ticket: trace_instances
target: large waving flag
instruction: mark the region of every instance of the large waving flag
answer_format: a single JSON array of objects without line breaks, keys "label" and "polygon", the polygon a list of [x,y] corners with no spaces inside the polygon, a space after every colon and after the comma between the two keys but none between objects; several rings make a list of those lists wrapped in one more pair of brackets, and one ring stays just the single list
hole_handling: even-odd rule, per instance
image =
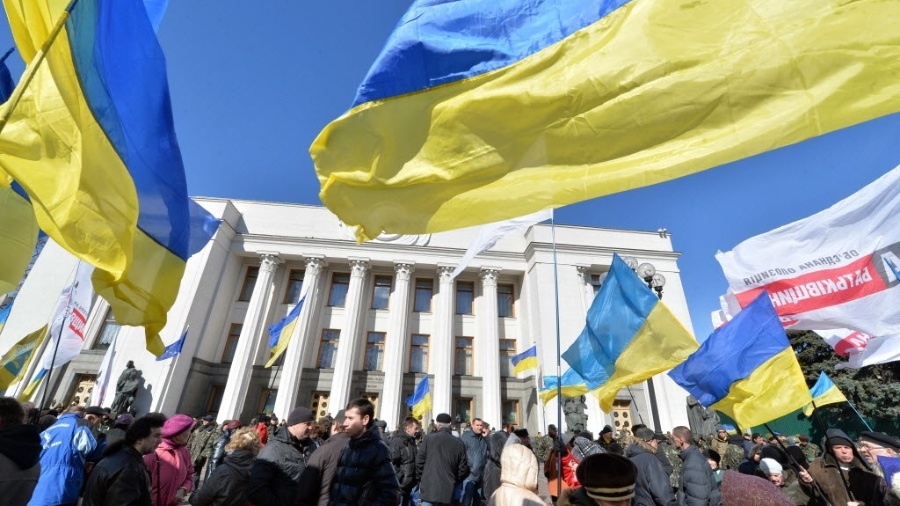
[{"label": "large waving flag", "polygon": [[[11,114],[0,136],[0,186],[7,186],[10,178],[20,183],[30,197],[40,228],[64,248],[97,268],[92,276],[96,291],[108,301],[119,323],[145,327],[148,350],[159,356],[164,347],[158,333],[165,325],[167,312],[174,302],[188,257],[207,243],[218,222],[188,198],[183,163],[174,130],[164,57],[144,4],[139,0],[38,0],[31,1],[3,0],[14,38],[33,79],[22,83],[1,112]],[[52,28],[69,7],[70,12],[61,31],[52,40],[43,62],[35,56],[52,35]]]},{"label": "large waving flag", "polygon": [[426,375],[419,382],[412,396],[405,401],[406,405],[412,408],[413,417],[419,419],[432,408],[432,398],[429,386],[428,376]]},{"label": "large waving flag", "polygon": [[289,343],[290,339],[299,320],[299,316],[303,307],[305,298],[305,293],[286,317],[269,327],[269,335],[268,346],[270,350],[270,357],[264,367],[270,368],[286,350]]},{"label": "large waving flag", "polygon": [[40,329],[27,335],[13,346],[0,360],[0,390],[4,390],[12,384],[21,380],[30,363],[46,336],[47,330],[46,325]]},{"label": "large waving flag", "polygon": [[817,407],[835,403],[847,402],[846,396],[840,391],[827,374],[821,372],[816,384],[809,390],[812,397],[812,402],[805,407],[803,411],[806,416],[810,416]]},{"label": "large waving flag", "polygon": [[900,167],[897,167],[849,197],[816,214],[743,241],[732,250],[715,255],[740,306],[745,307],[761,293],[767,292],[785,327],[813,330],[845,328],[876,336],[900,335],[900,278],[892,266],[900,263],[900,194]]},{"label": "large waving flag", "polygon": [[537,369],[539,366],[537,355],[536,345],[535,345],[521,353],[513,356],[511,360],[513,367],[513,374],[516,375],[531,369]]},{"label": "large waving flag", "polygon": [[691,174],[900,110],[900,32],[896,28],[900,5],[890,1],[793,0],[788,2],[659,0],[416,0],[397,26],[358,91],[351,110],[324,128],[310,148],[321,185],[320,199],[346,224],[357,225],[360,239],[373,238],[383,231],[408,234],[439,231],[498,221]]},{"label": "large waving flag", "polygon": [[767,294],[763,293],[729,322],[715,331],[686,361],[673,369],[669,374],[672,379],[687,390],[705,407],[718,410],[728,415],[743,428],[760,425],[799,409],[810,403],[812,399],[801,369],[790,343]]},{"label": "large waving flag", "polygon": [[561,357],[585,380],[591,390],[600,389],[595,393],[603,410],[609,413],[616,395],[620,389],[647,379],[684,361],[698,346],[697,342],[664,304],[626,264],[619,256],[614,254],[611,269],[588,311],[584,331]]},{"label": "large waving flag", "polygon": [[543,381],[543,388],[538,392],[544,406],[561,392],[563,397],[575,397],[586,394],[589,390],[583,379],[578,374],[575,370],[570,368],[566,372],[562,374],[561,380],[556,376],[544,376]]}]

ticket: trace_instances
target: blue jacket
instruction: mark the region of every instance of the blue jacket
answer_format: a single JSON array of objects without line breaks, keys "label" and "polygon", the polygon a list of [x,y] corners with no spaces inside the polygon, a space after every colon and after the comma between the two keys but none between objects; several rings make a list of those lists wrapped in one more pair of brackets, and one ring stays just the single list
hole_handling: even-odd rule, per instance
[{"label": "blue jacket", "polygon": [[462,440],[466,448],[467,461],[470,471],[468,479],[477,483],[482,481],[485,465],[487,460],[488,448],[487,440],[483,436],[477,435],[470,429],[463,433],[460,439]]},{"label": "blue jacket", "polygon": [[76,503],[84,478],[84,467],[87,457],[97,449],[97,443],[91,432],[89,423],[78,413],[67,413],[60,416],[56,422],[41,433],[42,448],[40,459],[41,468],[39,480],[28,506],[54,506],[60,504],[72,504]]}]

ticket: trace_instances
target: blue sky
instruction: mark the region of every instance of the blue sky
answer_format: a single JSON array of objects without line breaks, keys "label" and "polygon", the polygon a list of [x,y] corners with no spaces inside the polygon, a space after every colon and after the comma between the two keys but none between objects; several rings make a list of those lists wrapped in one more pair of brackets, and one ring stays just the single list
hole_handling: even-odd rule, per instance
[{"label": "blue sky", "polygon": [[[307,149],[320,130],[350,106],[356,89],[410,0],[332,0],[325,2],[270,0],[253,5],[232,0],[172,1],[158,33],[169,63],[169,76],[176,126],[187,170],[189,192],[194,195],[319,204],[319,187]],[[668,229],[681,256],[682,277],[697,338],[703,340],[712,329],[709,316],[727,285],[714,256],[717,249],[728,250],[747,238],[824,209],[870,182],[900,163],[900,113],[852,128],[670,182],[569,206],[556,213],[560,223],[646,230]],[[0,50],[13,45],[7,24],[0,26]],[[14,54],[10,66],[15,78],[22,73],[22,61]]]}]

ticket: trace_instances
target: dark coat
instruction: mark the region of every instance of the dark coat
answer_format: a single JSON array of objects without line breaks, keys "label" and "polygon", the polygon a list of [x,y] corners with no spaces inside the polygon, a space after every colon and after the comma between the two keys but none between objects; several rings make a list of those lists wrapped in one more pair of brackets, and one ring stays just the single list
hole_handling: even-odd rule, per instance
[{"label": "dark coat", "polygon": [[308,463],[301,476],[297,496],[294,504],[298,506],[315,505],[324,506],[328,504],[330,497],[330,488],[342,451],[349,444],[350,436],[345,433],[337,433],[330,436],[311,456]]},{"label": "dark coat", "polygon": [[390,451],[383,441],[378,427],[373,424],[358,438],[351,438],[348,444],[341,453],[330,488],[329,506],[367,505],[396,506],[400,500],[398,480],[390,461]]},{"label": "dark coat", "polygon": [[[808,504],[816,506],[825,505],[825,499],[834,505],[847,503],[850,499],[836,460],[831,453],[827,453],[823,456],[816,458],[810,465],[808,471],[826,497],[824,497],[810,485],[800,482],[804,492],[811,497]],[[875,506],[900,503],[888,489],[884,479],[868,469],[858,456],[850,465],[850,469],[844,473],[847,485],[857,501],[861,501],[867,506]]]},{"label": "dark coat", "polygon": [[416,478],[416,460],[417,450],[415,438],[400,430],[393,437],[390,442],[391,463],[393,464],[399,483],[401,491],[408,494],[415,486],[418,482]]},{"label": "dark coat", "polygon": [[675,496],[669,481],[669,476],[656,454],[638,443],[627,446],[626,455],[634,464],[638,471],[637,479],[635,485],[635,496],[631,502],[636,506],[675,506]]},{"label": "dark coat", "polygon": [[207,477],[211,475],[213,470],[224,462],[225,454],[225,447],[230,441],[232,435],[235,429],[227,429],[220,432],[218,437],[213,447],[207,466]]},{"label": "dark coat", "polygon": [[558,506],[597,506],[598,503],[588,496],[582,487],[572,489],[564,490],[556,505]]},{"label": "dark coat", "polygon": [[463,442],[466,448],[467,461],[470,471],[468,479],[477,483],[482,481],[485,466],[487,461],[488,445],[486,438],[480,435],[476,435],[471,429],[463,433],[460,438]]},{"label": "dark coat", "polygon": [[201,487],[190,495],[190,504],[194,506],[243,506],[247,500],[247,486],[255,457],[252,452],[245,450],[238,450],[226,456],[224,462],[206,479]]},{"label": "dark coat", "polygon": [[262,449],[253,465],[248,490],[248,500],[258,506],[278,506],[291,504],[302,474],[312,453],[317,446],[311,439],[298,440],[291,435],[289,430],[285,430],[269,440],[268,444]]},{"label": "dark coat", "polygon": [[720,492],[707,460],[693,444],[686,449],[681,451],[679,456],[683,462],[681,481],[677,497],[678,505],[683,506],[719,506],[721,502]]},{"label": "dark coat", "polygon": [[488,438],[488,453],[483,476],[483,488],[484,496],[489,498],[501,485],[501,460],[502,452],[508,438],[508,433],[501,431],[491,434]]},{"label": "dark coat", "polygon": [[40,458],[42,447],[39,428],[35,425],[15,424],[0,428],[0,497],[8,506],[25,506],[30,499],[40,474]]},{"label": "dark coat", "polygon": [[130,445],[123,445],[120,449],[111,453],[94,466],[84,491],[82,506],[152,506],[150,476],[141,454]]},{"label": "dark coat", "polygon": [[463,481],[469,474],[465,445],[461,440],[451,434],[449,427],[444,427],[425,436],[417,452],[416,463],[416,474],[420,484],[420,500],[427,502],[448,503],[452,500],[455,486]]}]

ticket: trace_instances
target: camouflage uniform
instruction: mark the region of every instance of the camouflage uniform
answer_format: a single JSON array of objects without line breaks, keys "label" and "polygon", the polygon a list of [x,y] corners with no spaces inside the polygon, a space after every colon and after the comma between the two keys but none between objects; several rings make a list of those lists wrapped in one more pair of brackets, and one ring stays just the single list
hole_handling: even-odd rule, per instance
[{"label": "camouflage uniform", "polygon": [[804,446],[800,446],[806,458],[807,462],[811,463],[814,459],[822,454],[822,452],[819,446],[815,444],[810,442]]},{"label": "camouflage uniform", "polygon": [[711,441],[711,449],[718,453],[724,464],[724,460],[727,452],[730,445],[727,436],[724,440],[717,437]]},{"label": "camouflage uniform", "polygon": [[541,436],[532,440],[533,451],[538,458],[540,462],[546,462],[553,447],[553,439],[549,436]]},{"label": "camouflage uniform", "polygon": [[669,477],[671,486],[675,489],[678,488],[680,480],[683,462],[679,456],[680,451],[668,440],[659,442],[659,448],[672,466],[672,472]]},{"label": "camouflage uniform", "polygon": [[744,459],[744,449],[740,446],[730,443],[727,447],[725,454],[721,455],[722,459],[720,465],[722,469],[732,470],[736,471]]}]

